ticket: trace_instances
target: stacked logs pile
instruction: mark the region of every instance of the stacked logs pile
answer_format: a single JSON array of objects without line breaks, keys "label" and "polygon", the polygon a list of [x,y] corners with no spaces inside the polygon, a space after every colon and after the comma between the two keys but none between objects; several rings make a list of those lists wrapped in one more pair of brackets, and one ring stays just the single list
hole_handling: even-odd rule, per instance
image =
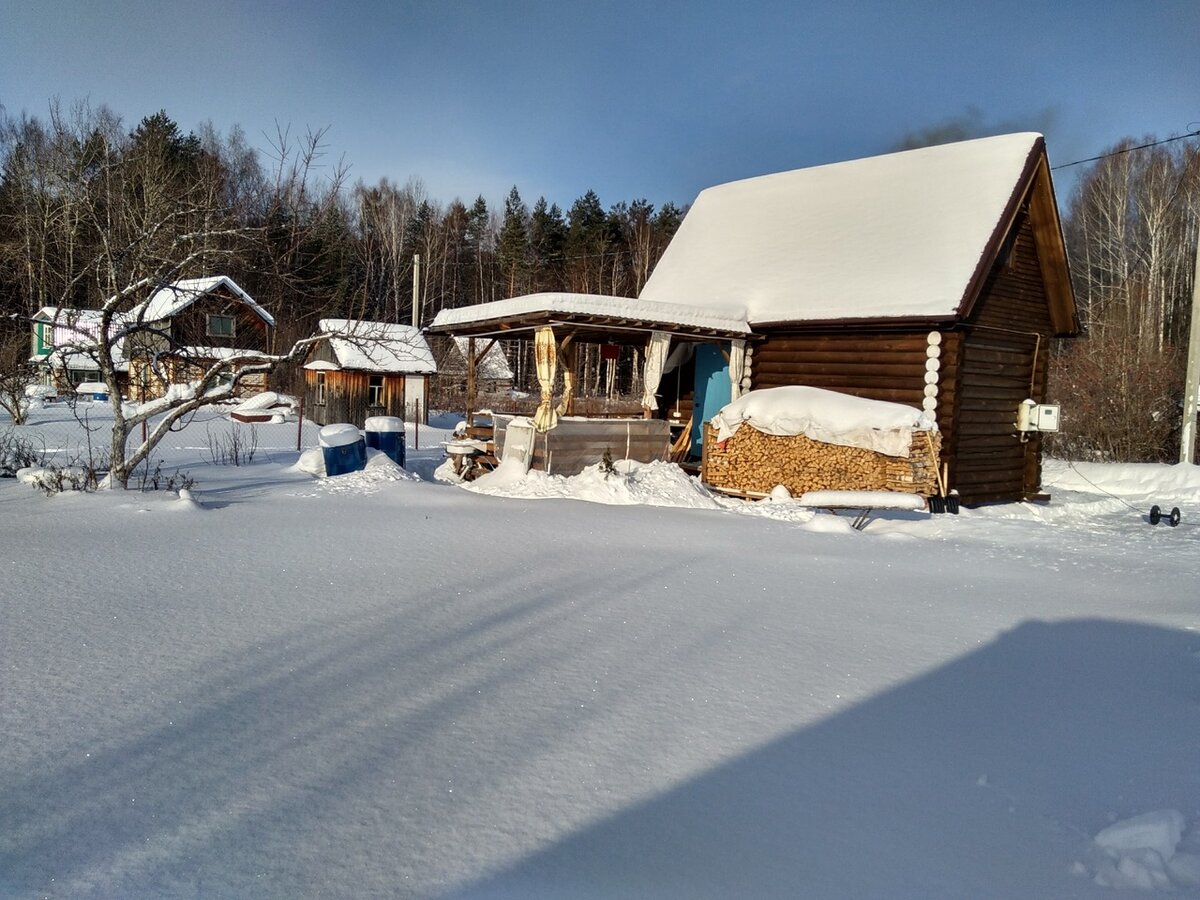
[{"label": "stacked logs pile", "polygon": [[716,488],[736,493],[767,494],[777,485],[784,485],[794,497],[809,491],[827,490],[850,491],[895,491],[929,496],[937,494],[937,470],[941,439],[939,432],[914,431],[908,458],[894,457],[866,449],[817,442],[802,435],[782,436],[765,434],[745,424],[727,441],[718,444],[714,428],[705,424],[703,481]]}]

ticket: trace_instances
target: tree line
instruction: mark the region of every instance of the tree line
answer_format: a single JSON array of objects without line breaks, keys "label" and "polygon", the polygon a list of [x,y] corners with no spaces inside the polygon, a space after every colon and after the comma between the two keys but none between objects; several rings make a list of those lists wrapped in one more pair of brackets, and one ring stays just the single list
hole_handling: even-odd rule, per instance
[{"label": "tree line", "polygon": [[1147,148],[1154,137],[1137,140],[1128,137],[1109,148],[1081,174],[1066,203],[1062,220],[1083,334],[1080,338],[1059,342],[1051,372],[1051,393],[1063,405],[1062,432],[1049,443],[1053,451],[1070,458],[1129,461],[1177,461],[1182,417],[1186,356],[1200,219],[1200,144],[1193,140],[1174,141]]},{"label": "tree line", "polygon": [[252,148],[238,127],[223,136],[209,124],[187,134],[164,111],[145,118],[130,131],[111,110],[81,104],[67,110],[53,105],[47,118],[0,117],[0,314],[25,318],[45,306],[93,308],[131,285],[220,273],[230,275],[277,318],[279,346],[311,333],[320,317],[345,317],[409,323],[413,313],[414,256],[421,257],[417,300],[422,323],[441,310],[540,291],[565,291],[637,296],[685,212],[670,202],[658,207],[643,198],[604,207],[595,191],[588,190],[565,210],[541,197],[529,207],[515,185],[499,210],[479,195],[470,205],[457,198],[445,204],[429,196],[420,181],[349,184],[345,167],[327,163],[324,132],[296,135],[280,129],[263,153]]},{"label": "tree line", "polygon": [[[264,151],[255,150],[238,127],[223,135],[208,124],[186,135],[165,111],[145,118],[130,130],[108,108],[79,104],[68,109],[53,104],[46,118],[0,115],[0,322],[7,333],[0,370],[10,372],[28,356],[28,317],[44,306],[98,309],[108,298],[189,277],[228,273],[275,316],[280,351],[313,332],[320,317],[340,317],[409,322],[413,312],[414,257],[421,257],[417,302],[422,323],[441,310],[545,290],[637,296],[686,211],[670,202],[657,207],[643,198],[604,207],[594,191],[586,191],[565,210],[541,197],[529,206],[514,185],[500,210],[484,200],[439,202],[417,181],[349,184],[345,168],[326,161],[325,133],[278,130]],[[1134,461],[1172,459],[1181,423],[1184,365],[1200,207],[1200,147],[1192,140],[1139,149],[1148,139],[1120,141],[1084,169],[1063,206],[1062,217],[1084,336],[1056,346],[1050,391],[1063,406],[1063,433],[1052,439],[1050,449],[1068,456]]]}]

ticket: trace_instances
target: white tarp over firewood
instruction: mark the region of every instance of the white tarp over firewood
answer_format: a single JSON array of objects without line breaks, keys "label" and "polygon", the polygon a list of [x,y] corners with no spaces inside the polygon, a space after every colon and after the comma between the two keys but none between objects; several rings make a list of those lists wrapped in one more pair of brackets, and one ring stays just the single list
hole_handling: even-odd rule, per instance
[{"label": "white tarp over firewood", "polygon": [[927,412],[901,404],[871,400],[807,386],[788,386],[748,392],[722,408],[711,420],[718,441],[728,440],[744,423],[768,435],[804,435],[812,440],[843,446],[857,447],[896,457],[908,458],[913,432],[917,430],[936,430],[936,422]]}]

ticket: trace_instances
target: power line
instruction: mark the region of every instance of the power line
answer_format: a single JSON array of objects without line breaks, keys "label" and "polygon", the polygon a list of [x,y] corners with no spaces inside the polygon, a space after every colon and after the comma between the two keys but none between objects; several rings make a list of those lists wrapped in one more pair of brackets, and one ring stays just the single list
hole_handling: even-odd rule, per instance
[{"label": "power line", "polygon": [[1121,149],[1089,158],[1075,161],[1050,167],[1052,171],[1066,168],[1085,163],[1092,162],[1127,153],[1190,138],[1200,137],[1200,130],[1195,130],[1181,135],[1136,146]]}]

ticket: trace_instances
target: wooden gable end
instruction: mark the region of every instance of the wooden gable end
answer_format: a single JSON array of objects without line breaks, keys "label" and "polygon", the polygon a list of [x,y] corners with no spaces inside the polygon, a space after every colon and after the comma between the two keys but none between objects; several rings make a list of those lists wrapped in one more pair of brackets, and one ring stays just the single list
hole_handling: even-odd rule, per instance
[{"label": "wooden gable end", "polygon": [[1039,141],[1005,213],[983,253],[959,311],[959,320],[978,323],[997,317],[1007,326],[1048,335],[1068,336],[1078,333],[1079,325],[1062,230],[1043,142]]},{"label": "wooden gable end", "polygon": [[[243,350],[267,351],[269,346],[269,327],[256,311],[226,288],[221,287],[201,297],[174,316],[170,324],[170,332],[177,345],[200,347],[224,347]],[[233,318],[233,334],[210,334],[209,316],[227,316]]]}]

